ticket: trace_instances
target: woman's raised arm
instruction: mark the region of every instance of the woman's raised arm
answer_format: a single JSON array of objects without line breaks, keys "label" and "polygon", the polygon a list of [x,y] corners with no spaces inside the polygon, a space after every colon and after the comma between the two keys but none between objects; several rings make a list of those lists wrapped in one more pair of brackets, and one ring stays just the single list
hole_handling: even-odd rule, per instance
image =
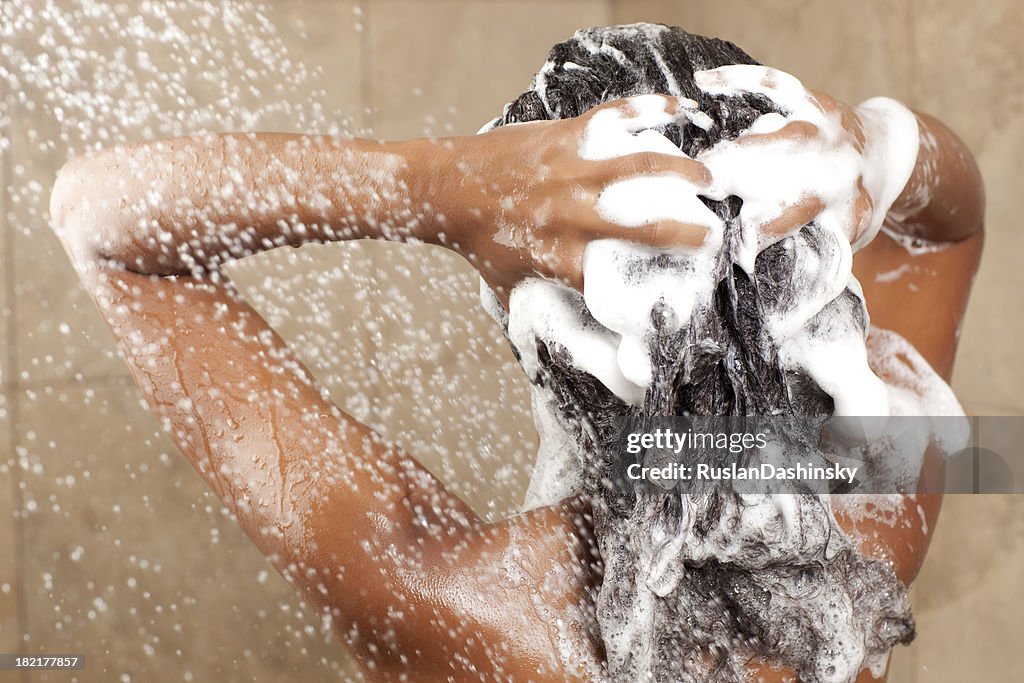
[{"label": "woman's raised arm", "polygon": [[[366,667],[458,673],[460,667],[494,666],[494,678],[509,677],[503,666],[526,666],[517,676],[535,675],[538,662],[551,662],[552,680],[568,680],[552,658],[558,647],[533,598],[544,592],[565,623],[573,623],[593,562],[579,536],[577,510],[551,507],[489,528],[409,456],[336,407],[279,336],[237,294],[217,267],[227,260],[282,245],[361,238],[418,240],[456,247],[499,289],[530,273],[576,280],[587,237],[612,234],[670,242],[701,237],[685,224],[661,223],[630,231],[603,221],[593,205],[604,185],[638,173],[674,173],[699,179],[702,166],[688,159],[653,154],[587,162],[578,154],[590,116],[570,121],[512,126],[475,138],[385,143],[290,135],[221,135],[120,147],[69,163],[60,173],[51,199],[51,219],[87,290],[111,328],[135,380],[160,423],[262,551],[316,605],[330,614],[336,629]],[[602,108],[629,126],[639,125],[629,102]],[[501,578],[515,557],[529,582],[514,588]],[[673,98],[661,98],[661,119],[676,116]],[[507,658],[472,651],[501,643]]]},{"label": "woman's raised arm", "polygon": [[70,162],[61,172],[51,200],[51,216],[74,259],[104,257],[138,273],[165,275],[204,272],[227,260],[278,246],[366,238],[425,242],[450,247],[471,261],[502,295],[526,275],[542,275],[581,285],[581,256],[587,241],[600,237],[620,237],[663,247],[700,244],[705,227],[661,219],[631,228],[616,224],[600,213],[597,200],[605,187],[634,176],[674,174],[691,183],[695,194],[711,180],[702,164],[677,154],[642,153],[603,159],[586,158],[587,133],[593,123],[602,125],[601,135],[624,134],[677,121],[694,102],[654,95],[612,102],[575,119],[505,126],[483,136],[391,142],[290,134],[226,134],[174,139],[111,149]]},{"label": "woman's raised arm", "polygon": [[444,161],[444,146],[425,141],[391,143],[309,135],[252,133],[179,138],[115,148],[71,161],[61,171],[51,199],[51,217],[75,258],[103,257],[142,274],[175,275],[214,270],[222,262],[279,246],[363,238],[380,238],[437,241],[436,218],[427,202]]}]

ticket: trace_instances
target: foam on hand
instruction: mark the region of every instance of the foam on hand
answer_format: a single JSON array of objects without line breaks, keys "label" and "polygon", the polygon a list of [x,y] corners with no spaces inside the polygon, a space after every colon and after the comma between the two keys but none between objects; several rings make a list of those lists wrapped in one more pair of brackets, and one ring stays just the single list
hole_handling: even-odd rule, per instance
[{"label": "foam on hand", "polygon": [[[758,253],[786,236],[766,233],[764,227],[779,216],[780,205],[791,206],[810,196],[824,203],[814,222],[831,238],[832,248],[816,254],[789,244],[800,264],[802,301],[800,307],[771,313],[766,324],[785,367],[808,375],[834,399],[836,417],[889,415],[890,403],[887,387],[868,366],[863,329],[850,326],[846,316],[829,316],[828,305],[848,289],[863,302],[862,289],[852,273],[853,252],[877,236],[888,210],[910,178],[918,152],[918,129],[915,116],[900,103],[887,98],[873,98],[856,107],[865,137],[863,149],[856,149],[837,112],[827,112],[794,76],[762,66],[734,65],[695,74],[695,81],[709,94],[731,94],[740,91],[766,95],[788,112],[786,116],[773,113],[761,115],[736,141],[722,141],[697,157],[710,169],[718,195],[742,196],[740,240],[734,242],[733,260],[752,275]],[[769,142],[749,143],[750,136],[773,134],[794,120],[812,124],[819,134],[809,139],[768,138]],[[864,223],[854,226],[856,205],[861,186],[874,201]]]},{"label": "foam on hand", "polygon": [[[787,113],[762,115],[736,141],[721,141],[699,157],[719,183],[715,199],[733,193],[745,199],[740,215],[744,239],[735,260],[751,274],[755,257],[770,241],[781,239],[780,235],[768,235],[761,229],[778,216],[780,206],[792,206],[806,197],[819,197],[825,206],[815,221],[851,240],[855,230],[854,251],[872,240],[880,229],[888,211],[906,185],[915,165],[920,142],[916,116],[893,98],[877,97],[864,102],[854,109],[865,137],[862,146],[845,128],[839,111],[826,109],[796,77],[773,68],[756,65],[731,65],[693,74],[695,81],[706,94],[724,96],[748,93],[766,96]],[[865,225],[855,225],[851,219],[861,184],[874,202]],[[795,121],[812,125],[817,132],[813,136],[756,138],[774,132]]]},{"label": "foam on hand", "polygon": [[697,102],[687,98],[677,98],[679,110],[671,113],[666,107],[666,98],[659,95],[639,95],[625,99],[628,109],[612,106],[596,112],[588,123],[587,130],[579,150],[580,157],[589,160],[604,160],[641,152],[653,152],[676,156],[685,156],[680,149],[655,129],[684,119],[705,130],[713,125],[711,118],[697,108]]},{"label": "foam on hand", "polygon": [[[885,157],[881,143],[871,143],[865,155],[843,143],[844,131],[837,115],[825,114],[794,76],[761,67],[733,66],[696,74],[696,81],[712,95],[741,90],[770,94],[789,114],[768,113],[758,117],[741,137],[775,132],[794,119],[812,123],[822,133],[817,140],[754,145],[724,139],[697,157],[712,171],[712,187],[699,187],[679,175],[638,175],[607,186],[597,200],[597,211],[606,220],[630,229],[667,221],[703,227],[707,231],[701,247],[678,247],[669,253],[624,240],[596,240],[586,247],[583,262],[584,289],[582,299],[558,283],[533,280],[521,296],[512,295],[509,318],[514,340],[544,339],[553,332],[552,317],[557,310],[560,325],[576,319],[574,334],[564,329],[556,341],[581,370],[596,369],[595,376],[623,401],[639,406],[653,376],[648,341],[655,325],[670,333],[688,322],[697,308],[710,304],[717,278],[716,260],[723,246],[725,224],[699,197],[722,200],[733,194],[742,198],[740,239],[733,241],[731,259],[751,274],[758,254],[781,238],[763,234],[763,227],[778,215],[780,205],[792,205],[809,196],[820,197],[825,208],[814,220],[833,240],[824,257],[810,250],[797,250],[793,257],[801,260],[801,301],[798,307],[770,312],[766,325],[785,362],[794,370],[808,374],[833,397],[839,415],[876,415],[889,413],[884,387],[866,364],[862,331],[831,328],[827,342],[818,331],[830,325],[821,312],[845,290],[861,291],[852,274],[851,218],[855,199],[849,191],[863,181],[879,199],[861,238],[874,235],[913,167],[916,121],[897,104],[879,98],[864,105],[871,138],[911,140],[897,146],[895,158]],[[713,124],[694,102],[680,98],[677,111],[668,111],[664,96],[629,97],[627,107],[608,107],[592,115],[579,151],[582,159],[601,160],[646,152],[682,157],[684,152],[654,128],[685,120],[705,130]],[[529,374],[536,371],[533,348],[517,346]],[[764,86],[766,72],[774,80]]]},{"label": "foam on hand", "polygon": [[[707,302],[714,284],[714,263],[722,244],[724,224],[698,197],[699,187],[679,175],[641,175],[606,186],[596,202],[600,217],[627,228],[640,228],[658,222],[671,221],[706,228],[703,245],[693,248],[680,247],[669,253],[624,240],[596,240],[586,247],[583,259],[584,291],[582,295],[558,282],[536,278],[525,281],[512,291],[507,318],[497,310],[491,314],[508,325],[509,337],[520,356],[522,367],[532,379],[540,369],[534,340],[551,341],[572,359],[577,368],[598,378],[603,385],[628,404],[640,405],[652,376],[648,337],[653,328],[652,315],[658,307],[663,317],[659,322],[668,329],[676,329],[690,319],[695,307]],[[579,148],[582,159],[603,160],[639,153],[652,152],[685,158],[683,152],[655,128],[685,119],[700,127],[710,127],[711,119],[695,108],[697,103],[680,98],[678,113],[668,111],[665,97],[651,95],[628,98],[628,109],[611,107],[594,114]],[[482,290],[485,307],[495,309],[495,299]]]}]

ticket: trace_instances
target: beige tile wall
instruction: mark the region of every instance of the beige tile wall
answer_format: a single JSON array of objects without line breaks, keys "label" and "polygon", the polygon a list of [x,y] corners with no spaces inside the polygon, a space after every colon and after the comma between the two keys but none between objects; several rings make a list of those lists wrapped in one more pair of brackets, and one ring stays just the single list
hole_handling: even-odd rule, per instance
[{"label": "beige tile wall", "polygon": [[[25,491],[22,500],[23,534],[27,540],[22,586],[28,611],[23,617],[28,649],[85,653],[89,660],[87,680],[117,680],[125,674],[135,681],[166,680],[160,672],[174,672],[173,679],[218,680],[327,680],[346,670],[346,662],[320,626],[319,616],[305,607],[222,510],[221,506],[143,407],[131,382],[119,379],[85,386],[45,386],[22,391],[17,432]],[[66,680],[63,674],[37,674],[32,680]],[[75,429],[55,430],[53,424],[75,425]]]},{"label": "beige tile wall", "polygon": [[[12,105],[11,147],[0,164],[0,245],[0,379],[0,549],[12,548],[7,536],[29,539],[21,556],[0,551],[0,652],[27,635],[29,647],[86,650],[94,662],[80,680],[162,680],[161,673],[191,671],[194,680],[345,680],[348,665],[288,587],[250,546],[142,410],[96,314],[83,296],[45,225],[44,191],[67,152],[48,143],[61,130],[38,113],[40,92]],[[989,193],[989,244],[963,340],[955,387],[977,413],[1024,411],[1014,333],[1021,332],[1020,299],[1024,276],[1013,260],[1024,246],[1015,222],[1016,159],[1024,144],[1020,3],[1001,0],[971,14],[947,0],[873,0],[857,3],[789,1],[547,0],[277,0],[267,10],[291,56],[321,68],[293,97],[320,103],[354,128],[369,127],[381,137],[474,132],[526,86],[550,46],[579,26],[639,20],[663,21],[731,39],[759,58],[851,101],[879,93],[895,95],[949,120],[975,149],[986,173]],[[479,508],[498,516],[521,496],[523,467],[534,443],[523,382],[496,328],[475,306],[476,278],[466,264],[438,250],[360,244],[269,254],[237,265],[231,274],[347,409],[399,441]],[[1021,561],[1022,511],[1013,499],[950,499],[915,596],[922,636],[893,659],[894,681],[1004,680],[1018,655],[1011,638],[1021,630],[1021,591],[1013,579]],[[264,111],[253,127],[288,130],[302,127],[286,106]],[[198,97],[217,98],[194,79],[186,85]],[[117,42],[93,46],[109,54]],[[9,414],[18,418],[6,437]]]},{"label": "beige tile wall", "polygon": [[[8,293],[13,284],[13,271],[9,262],[11,258],[11,250],[9,244],[12,238],[9,231],[5,229],[0,234],[0,386],[7,387],[14,378],[9,376],[13,359],[13,350],[9,344],[9,327],[12,315]],[[0,221],[4,221],[3,217],[7,212],[8,199],[6,190],[7,184],[7,153],[0,147],[0,158],[5,160],[0,166]],[[0,115],[0,143],[9,137],[9,123]],[[0,93],[0,105],[9,110],[10,93]],[[0,455],[6,455],[5,444],[0,449]]]},{"label": "beige tile wall", "polygon": [[965,138],[978,158],[987,185],[987,219],[986,250],[966,322],[954,385],[963,399],[980,413],[1024,413],[1020,345],[1016,340],[1022,329],[1022,299],[1014,294],[1024,289],[1024,271],[1017,262],[1017,255],[1024,254],[1024,238],[1018,206],[1020,198],[1018,151],[1024,148],[1024,49],[1019,37],[1024,29],[1024,6],[1016,2],[990,3],[984,12],[969,13],[969,21],[948,2],[920,1],[916,19],[914,100],[922,109],[938,114]]}]

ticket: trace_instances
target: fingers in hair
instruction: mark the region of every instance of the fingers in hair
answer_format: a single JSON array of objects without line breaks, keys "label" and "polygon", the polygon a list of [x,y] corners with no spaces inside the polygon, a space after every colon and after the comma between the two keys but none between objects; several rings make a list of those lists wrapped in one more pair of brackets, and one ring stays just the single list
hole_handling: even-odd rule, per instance
[{"label": "fingers in hair", "polygon": [[712,181],[711,173],[704,164],[688,157],[671,155],[654,152],[640,152],[615,158],[604,162],[602,169],[604,181],[614,181],[636,176],[673,175],[686,180],[698,190],[710,188]]},{"label": "fingers in hair", "polygon": [[797,118],[817,123],[822,120],[825,111],[813,92],[807,89],[798,78],[781,70],[761,65],[728,65],[714,69],[696,72],[693,77],[697,85],[705,92],[710,95],[732,96],[747,93],[765,96],[786,112],[790,118]]}]

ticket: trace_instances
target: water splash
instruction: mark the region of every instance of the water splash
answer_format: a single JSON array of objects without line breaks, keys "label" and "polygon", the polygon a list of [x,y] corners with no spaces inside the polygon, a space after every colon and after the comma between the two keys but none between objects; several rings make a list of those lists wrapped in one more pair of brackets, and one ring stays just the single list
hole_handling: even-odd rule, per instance
[{"label": "water splash", "polygon": [[[270,130],[360,136],[368,133],[365,111],[351,103],[339,103],[321,66],[304,63],[299,54],[307,35],[290,3],[261,3],[244,0],[133,2],[85,0],[5,0],[0,5],[0,148],[7,186],[8,262],[16,277],[19,301],[37,300],[44,314],[31,331],[36,341],[3,370],[4,380],[22,382],[21,418],[14,427],[24,435],[7,466],[19,479],[20,521],[27,535],[40,536],[41,559],[26,561],[25,591],[32,608],[24,648],[53,647],[55,642],[93,646],[114,624],[130,638],[101,666],[116,679],[134,680],[174,659],[175,650],[194,648],[187,624],[203,621],[229,632],[242,626],[239,615],[210,616],[202,596],[221,591],[267,595],[266,605],[252,608],[251,651],[292,649],[321,662],[320,676],[350,677],[325,622],[276,579],[268,580],[265,565],[236,529],[227,510],[203,487],[142,410],[99,326],[49,228],[46,207],[56,170],[72,156],[118,144],[213,132]],[[231,265],[229,272],[250,302],[291,344],[346,410],[397,440],[484,513],[502,514],[517,503],[534,442],[525,385],[498,329],[477,309],[477,275],[454,256],[420,248],[360,244],[277,251]],[[185,576],[174,539],[189,538],[190,565],[203,567],[211,576]],[[64,526],[79,529],[83,536],[62,550],[62,537],[45,531]],[[97,346],[109,359],[82,363]],[[202,673],[186,666],[182,680],[203,679]],[[354,6],[350,20],[362,31],[362,11]],[[425,313],[422,301],[444,303]],[[295,673],[296,662],[283,662],[283,670]],[[237,664],[236,673],[246,675],[248,664]]]}]

